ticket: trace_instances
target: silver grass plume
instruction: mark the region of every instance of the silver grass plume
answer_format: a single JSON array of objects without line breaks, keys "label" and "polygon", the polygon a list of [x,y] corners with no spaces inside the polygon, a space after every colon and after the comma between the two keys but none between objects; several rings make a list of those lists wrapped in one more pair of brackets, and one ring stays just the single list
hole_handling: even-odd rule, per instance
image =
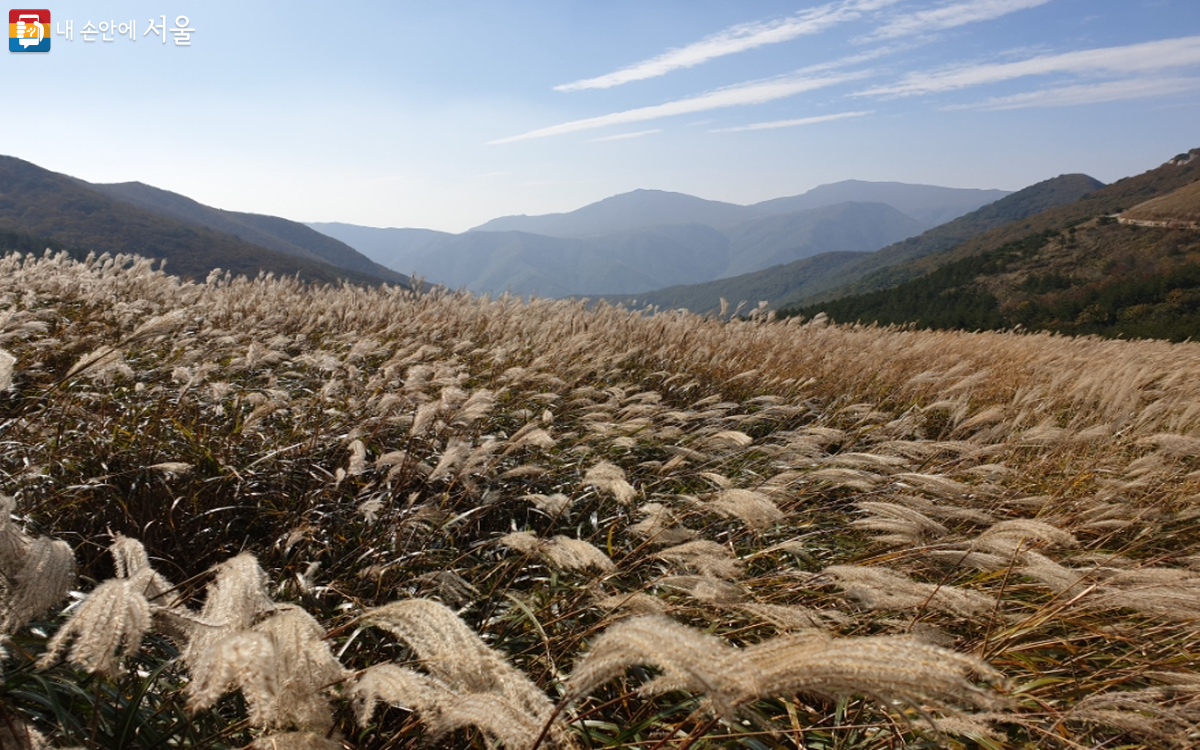
[{"label": "silver grass plume", "polygon": [[629,531],[655,545],[666,546],[675,545],[694,540],[698,536],[697,532],[682,526],[673,526],[676,520],[670,510],[665,506],[659,503],[646,503],[638,508],[638,513],[647,516],[642,520],[630,526]]},{"label": "silver grass plume", "polygon": [[658,584],[665,587],[685,592],[697,600],[703,602],[715,604],[733,604],[745,600],[746,596],[742,588],[733,583],[709,576],[669,576],[659,579]]},{"label": "silver grass plume", "polygon": [[388,662],[367,668],[356,675],[346,693],[352,702],[359,727],[367,728],[378,704],[383,703],[408,709],[424,714],[434,713],[454,699],[454,693],[435,679],[411,669]]},{"label": "silver grass plume", "polygon": [[523,447],[528,446],[543,449],[553,448],[556,442],[549,432],[536,422],[530,422],[515,433],[506,441],[503,453],[507,455]]},{"label": "silver grass plume", "polygon": [[1014,519],[996,523],[985,530],[976,538],[975,543],[977,547],[999,554],[1013,554],[1021,548],[1027,548],[1034,543],[1040,543],[1044,547],[1071,548],[1078,547],[1078,541],[1070,533],[1048,523],[1029,519]]},{"label": "silver grass plume", "polygon": [[214,567],[216,576],[206,589],[206,600],[199,616],[189,624],[190,637],[181,655],[193,675],[217,668],[212,662],[215,645],[229,635],[249,629],[261,614],[271,611],[276,606],[268,593],[265,575],[253,555],[243,553]]},{"label": "silver grass plume", "polygon": [[1086,697],[1068,711],[1067,718],[1110,726],[1143,738],[1156,747],[1169,747],[1181,750],[1192,750],[1200,736],[1200,676],[1193,674],[1167,673],[1158,672],[1147,675],[1159,684],[1135,690],[1098,693]]},{"label": "silver grass plume", "polygon": [[315,619],[301,608],[293,605],[280,605],[272,614],[254,626],[254,631],[264,633],[270,638],[274,646],[277,671],[276,686],[278,706],[275,710],[281,724],[319,731],[327,731],[333,724],[332,709],[324,691],[345,676],[345,671],[331,652],[328,643],[324,639],[325,631]]},{"label": "silver grass plume", "polygon": [[391,663],[372,666],[359,674],[347,693],[355,706],[356,716],[360,726],[367,727],[377,704],[383,703],[402,707],[416,712],[427,726],[434,740],[456,729],[475,726],[490,739],[510,748],[527,747],[541,731],[543,723],[538,717],[520,709],[494,692],[459,693],[434,678]]},{"label": "silver grass plume", "polygon": [[[56,633],[40,663],[49,664],[58,659],[68,642],[75,638],[67,659],[89,671],[115,675],[121,671],[117,656],[129,656],[136,652],[150,626],[152,615],[156,608],[151,602],[172,588],[171,583],[152,569],[143,545],[135,539],[117,534],[109,548],[117,577],[103,583],[87,596],[69,621]],[[62,591],[55,601],[64,597],[74,577],[74,560],[69,547],[63,541],[44,545],[37,539],[31,547],[31,553],[40,546],[47,547],[46,555],[56,555],[59,559],[36,568],[30,574],[36,587],[44,590],[42,595],[50,595],[57,590]],[[38,555],[30,554],[31,561]]]},{"label": "silver grass plume", "polygon": [[523,531],[508,534],[498,539],[496,543],[525,554],[535,554],[564,569],[571,570],[583,570],[594,568],[604,572],[612,571],[616,567],[607,555],[588,542],[561,535],[556,536],[549,540],[541,540],[532,531]]},{"label": "silver grass plume", "polygon": [[863,501],[856,504],[858,508],[868,513],[866,517],[857,519],[850,524],[854,527],[881,533],[874,537],[874,541],[886,544],[915,546],[925,544],[928,540],[938,538],[948,533],[946,527],[918,511],[911,508],[893,503],[876,501]]},{"label": "silver grass plume", "polygon": [[752,699],[797,693],[822,695],[835,698],[855,694],[870,695],[885,703],[899,701],[915,707],[965,705],[983,708],[997,705],[996,696],[977,686],[971,678],[1000,683],[1000,674],[978,658],[927,643],[913,636],[878,636],[834,638],[821,633],[808,633],[784,636],[744,649],[741,661]]},{"label": "silver grass plume", "polygon": [[488,389],[480,389],[473,392],[451,420],[452,424],[462,427],[469,426],[475,422],[488,416],[496,405],[496,395]]},{"label": "silver grass plume", "polygon": [[734,652],[734,648],[721,640],[661,616],[630,617],[609,627],[594,641],[585,657],[578,663],[567,681],[564,701],[574,704],[604,684],[623,675],[630,666],[647,665],[658,667],[663,673],[661,678],[705,695],[721,715],[732,716],[743,691],[738,674],[724,674],[722,668]]},{"label": "silver grass plume", "polygon": [[847,565],[838,565],[825,568],[822,573],[832,579],[850,597],[869,609],[888,610],[928,609],[953,613],[965,617],[977,616],[992,611],[996,600],[982,593],[949,585],[938,585],[914,581],[899,573],[879,567]]},{"label": "silver grass plume", "polygon": [[564,701],[575,702],[611,680],[624,675],[628,667],[638,665],[656,666],[664,673],[641,687],[642,692],[651,694],[680,689],[704,695],[716,714],[732,720],[739,706],[758,699],[799,693],[838,697],[864,693],[887,705],[898,702],[918,707],[991,706],[997,703],[995,695],[976,685],[973,679],[999,681],[999,675],[981,660],[905,636],[834,638],[815,632],[783,636],[740,650],[717,638],[660,616],[624,619],[601,633],[568,680]]},{"label": "silver grass plume", "polygon": [[140,541],[117,533],[109,549],[114,559],[115,571],[118,578],[134,579],[134,587],[140,587],[144,596],[152,602],[173,588],[172,584],[151,567],[145,548]]},{"label": "silver grass plume", "polygon": [[350,476],[357,476],[365,473],[367,467],[365,446],[360,439],[354,439],[349,446],[349,451],[350,455],[345,473]]},{"label": "silver grass plume", "polygon": [[280,724],[278,710],[279,699],[278,668],[275,645],[267,634],[246,630],[230,634],[208,646],[202,660],[193,665],[190,671],[191,679],[187,687],[189,695],[188,708],[195,713],[210,707],[230,689],[239,689],[247,701],[249,722],[258,727],[274,727]]},{"label": "silver grass plume", "polygon": [[824,610],[800,606],[781,605],[762,603],[744,603],[735,608],[771,624],[781,631],[789,631],[828,628],[832,625],[843,625],[850,622],[850,618],[845,614],[837,610],[829,609]]},{"label": "silver grass plume", "polygon": [[388,631],[402,640],[410,647],[431,678],[455,696],[452,711],[443,705],[430,726],[436,732],[471,724],[508,745],[522,746],[532,742],[553,714],[553,706],[549,699],[528,677],[512,666],[497,652],[491,649],[450,609],[432,600],[414,599],[395,602],[369,611],[363,615],[363,621]]},{"label": "silver grass plume", "polygon": [[312,732],[285,732],[260,737],[248,746],[250,750],[343,750],[343,743]]},{"label": "silver grass plume", "polygon": [[1183,622],[1200,621],[1200,576],[1188,570],[1168,568],[1145,567],[1116,573],[1101,585],[1098,595],[1088,603],[1094,607],[1128,608],[1167,619]]},{"label": "silver grass plume", "polygon": [[667,548],[656,553],[655,557],[690,568],[702,575],[725,579],[732,579],[740,577],[742,570],[742,562],[734,557],[732,552],[719,543],[708,540],[695,540]]},{"label": "silver grass plume", "polygon": [[11,589],[4,598],[4,607],[0,622],[0,632],[10,633],[18,629],[35,617],[48,611],[66,597],[75,581],[75,562],[72,550],[66,542],[42,537],[38,537],[28,542],[18,568],[10,574]]},{"label": "silver grass plume", "polygon": [[717,493],[715,498],[705,503],[702,507],[712,510],[725,517],[735,517],[747,524],[753,530],[763,530],[784,519],[784,513],[765,495],[747,489],[727,489]]},{"label": "silver grass plume", "polygon": [[544,550],[545,556],[552,562],[562,568],[570,570],[579,570],[594,569],[604,572],[612,571],[616,567],[612,560],[602,551],[588,542],[558,534],[550,540]]},{"label": "silver grass plume", "polygon": [[610,493],[620,504],[629,505],[636,496],[638,491],[626,480],[624,471],[608,461],[603,461],[588,469],[581,483],[585,485],[591,485],[600,491]]},{"label": "silver grass plume", "polygon": [[470,441],[457,438],[450,438],[447,442],[446,446],[438,463],[434,468],[433,472],[428,476],[428,481],[432,482],[452,474],[458,465],[468,458],[472,447]]},{"label": "silver grass plume", "polygon": [[522,496],[521,500],[525,500],[531,503],[539,510],[549,516],[556,517],[561,515],[568,510],[570,503],[570,499],[565,494],[559,493],[548,495],[534,493]]},{"label": "silver grass plume", "polygon": [[666,608],[662,601],[656,597],[640,592],[621,593],[598,597],[594,601],[595,607],[611,612],[619,612],[626,615],[656,615],[665,613]]},{"label": "silver grass plume", "polygon": [[8,389],[12,383],[16,359],[13,355],[4,350],[0,349],[0,391]]},{"label": "silver grass plume", "polygon": [[145,596],[139,591],[133,579],[114,578],[103,582],[87,596],[68,622],[62,626],[48,644],[46,652],[37,664],[44,668],[56,662],[65,650],[68,643],[75,639],[68,654],[69,661],[88,671],[114,676],[121,673],[119,657],[131,655],[137,651],[151,623],[151,607]]},{"label": "silver grass plume", "polygon": [[12,516],[15,511],[15,499],[10,496],[0,494],[0,572],[9,577],[13,577],[22,566],[25,554],[32,539],[18,526],[12,521]]},{"label": "silver grass plume", "polygon": [[431,600],[414,599],[398,601],[364,613],[363,620],[390,632],[408,644],[422,664],[431,674],[456,690],[470,692],[499,692],[513,697],[530,708],[544,708],[549,705],[548,700],[527,677],[513,667],[497,652],[487,647],[475,632],[446,606]]}]

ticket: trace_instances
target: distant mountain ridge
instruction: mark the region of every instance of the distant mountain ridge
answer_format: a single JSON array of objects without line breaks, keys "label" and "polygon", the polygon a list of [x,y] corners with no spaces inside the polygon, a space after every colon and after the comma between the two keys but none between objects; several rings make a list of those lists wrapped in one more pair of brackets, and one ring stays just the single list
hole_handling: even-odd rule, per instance
[{"label": "distant mountain ridge", "polygon": [[419,273],[431,281],[478,292],[536,293],[549,296],[635,294],[680,284],[701,283],[795,261],[825,252],[867,252],[920,232],[927,225],[875,196],[884,196],[926,217],[959,214],[1007,194],[1003,191],[947,188],[930,186],[848,181],[816,188],[803,195],[745,206],[660,190],[637,190],[613,196],[564,214],[499,217],[459,235],[412,229],[380,229],[333,223],[313,223],[308,226],[340,240],[399,273]]},{"label": "distant mountain ridge", "polygon": [[381,260],[386,258],[394,269],[416,268],[430,281],[477,292],[510,292],[548,296],[596,295],[616,292],[639,293],[677,284],[697,283],[819,254],[833,247],[849,251],[869,251],[920,231],[919,223],[888,205],[873,203],[848,203],[752,219],[722,231],[704,224],[666,224],[582,237],[557,237],[520,231],[471,231],[453,235],[394,229],[376,229],[320,224],[311,225]]},{"label": "distant mountain ridge", "polygon": [[751,208],[772,213],[792,211],[851,201],[884,203],[893,207],[929,228],[942,224],[1009,195],[1010,191],[991,189],[966,189],[894,182],[872,182],[857,180],[846,180],[819,186],[799,195],[769,200],[754,204]]},{"label": "distant mountain ridge", "polygon": [[762,217],[850,202],[887,204],[923,224],[923,229],[937,225],[1004,197],[1009,191],[953,188],[892,182],[845,181],[817,186],[805,193],[745,205],[709,200],[675,192],[641,189],[609,197],[570,212],[531,216],[523,215],[498,217],[468,231],[521,231],[558,237],[582,237],[673,224],[702,224],[721,230]]},{"label": "distant mountain ridge", "polygon": [[767,215],[748,206],[703,199],[686,194],[657,190],[639,189],[600,200],[571,212],[533,216],[527,215],[498,217],[468,231],[519,231],[556,237],[582,237],[628,231],[664,225],[700,224],[720,229]]}]

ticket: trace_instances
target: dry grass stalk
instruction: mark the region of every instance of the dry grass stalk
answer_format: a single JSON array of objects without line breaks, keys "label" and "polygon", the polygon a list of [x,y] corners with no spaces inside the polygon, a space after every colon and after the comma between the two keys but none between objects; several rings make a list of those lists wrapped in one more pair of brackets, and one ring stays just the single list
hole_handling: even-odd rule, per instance
[{"label": "dry grass stalk", "polygon": [[926,609],[947,612],[965,617],[972,617],[990,613],[996,606],[995,600],[983,593],[948,585],[941,585],[917,582],[899,573],[884,568],[847,565],[825,567],[823,574],[830,577],[847,595],[869,609],[890,610]]}]

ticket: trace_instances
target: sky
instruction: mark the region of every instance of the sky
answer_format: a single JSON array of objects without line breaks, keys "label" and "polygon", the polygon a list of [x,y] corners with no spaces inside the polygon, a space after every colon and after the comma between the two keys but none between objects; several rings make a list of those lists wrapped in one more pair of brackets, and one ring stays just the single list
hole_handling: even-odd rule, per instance
[{"label": "sky", "polygon": [[[165,0],[118,2],[92,1],[49,4],[56,33],[47,53],[8,52],[0,65],[5,101],[0,110],[0,152],[95,183],[139,181],[221,208],[312,221],[463,231],[498,216],[569,211],[608,196],[640,188],[668,190],[742,204],[801,193],[821,184],[853,179],[1015,190],[1062,173],[1084,172],[1106,182],[1145,171],[1200,143],[1200,3],[1196,0],[588,0],[520,0],[338,3]],[[87,23],[116,25],[118,33],[86,43],[81,32]],[[188,47],[174,44],[182,15],[192,30]],[[133,21],[136,39],[119,29]]]}]

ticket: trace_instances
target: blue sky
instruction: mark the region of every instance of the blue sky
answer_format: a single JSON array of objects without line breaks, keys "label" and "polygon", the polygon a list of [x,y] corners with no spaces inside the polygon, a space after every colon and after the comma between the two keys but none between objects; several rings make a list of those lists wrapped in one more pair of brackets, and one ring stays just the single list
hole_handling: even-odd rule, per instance
[{"label": "blue sky", "polygon": [[[1200,3],[1196,0],[833,0],[829,2],[558,0],[488,2],[252,3],[205,0],[49,3],[55,24],[73,21],[74,40],[55,35],[49,54],[5,53],[0,152],[94,182],[142,181],[218,207],[296,219],[460,231],[502,214],[562,212],[629,189],[656,188],[741,203],[800,193],[820,184],[853,178],[1014,190],[1065,172],[1085,172],[1107,182],[1150,168],[1200,143]],[[148,20],[165,15],[171,27],[184,14],[195,31],[187,48],[146,35]],[[137,38],[85,43],[79,34],[85,23],[137,21]]]}]

